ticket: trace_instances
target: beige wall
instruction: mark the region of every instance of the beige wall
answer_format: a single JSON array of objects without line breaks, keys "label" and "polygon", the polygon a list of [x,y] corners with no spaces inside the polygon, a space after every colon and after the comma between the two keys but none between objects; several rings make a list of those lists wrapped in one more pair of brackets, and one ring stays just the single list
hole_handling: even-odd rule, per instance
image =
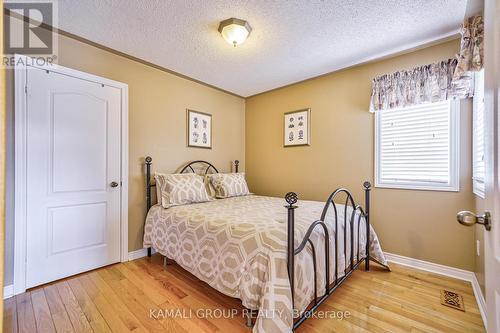
[{"label": "beige wall", "polygon": [[[129,252],[142,248],[143,225],[145,214],[145,197],[143,165],[143,158],[148,155],[153,157],[153,169],[173,173],[181,164],[194,159],[204,159],[212,162],[222,171],[229,171],[232,160],[239,159],[241,170],[245,169],[244,142],[244,111],[245,103],[243,99],[197,83],[176,76],[60,35],[59,44],[59,64],[68,67],[129,84]],[[213,115],[213,150],[186,147],[186,108],[207,112]],[[6,284],[12,283],[13,257],[13,226],[12,213],[13,201],[11,196],[7,231],[8,243],[6,247]],[[10,129],[9,174],[13,176],[13,111],[12,70],[9,74],[9,117]],[[10,177],[10,195],[12,195],[13,183]]]},{"label": "beige wall", "polygon": [[[374,140],[374,115],[368,112],[372,78],[378,75],[404,69],[454,56],[459,46],[459,40],[449,42],[393,58],[356,67],[249,98],[246,102],[246,169],[250,190],[258,194],[281,196],[288,191],[296,191],[304,199],[324,200],[332,190],[340,186],[345,186],[352,189],[357,200],[362,200],[362,182],[369,179],[373,184],[374,170],[373,154]],[[473,229],[460,226],[455,219],[457,211],[474,208],[471,179],[471,102],[466,100],[462,103],[461,160],[460,193],[376,188],[372,191],[372,221],[385,251],[471,271],[474,267],[473,244]],[[312,130],[310,147],[282,148],[282,123],[283,112],[311,107]]]}]

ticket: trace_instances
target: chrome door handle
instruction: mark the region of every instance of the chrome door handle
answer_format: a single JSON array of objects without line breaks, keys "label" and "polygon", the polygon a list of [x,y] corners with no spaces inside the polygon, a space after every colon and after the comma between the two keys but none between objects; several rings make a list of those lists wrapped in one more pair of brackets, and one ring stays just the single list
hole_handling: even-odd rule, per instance
[{"label": "chrome door handle", "polygon": [[114,181],[110,183],[110,186],[114,188],[114,187],[118,187],[119,184],[116,182]]},{"label": "chrome door handle", "polygon": [[484,226],[487,231],[491,230],[491,213],[487,211],[482,215],[476,215],[475,213],[468,211],[462,211],[457,214],[457,221],[461,224],[467,226],[471,226],[477,223],[478,224],[484,225]]}]

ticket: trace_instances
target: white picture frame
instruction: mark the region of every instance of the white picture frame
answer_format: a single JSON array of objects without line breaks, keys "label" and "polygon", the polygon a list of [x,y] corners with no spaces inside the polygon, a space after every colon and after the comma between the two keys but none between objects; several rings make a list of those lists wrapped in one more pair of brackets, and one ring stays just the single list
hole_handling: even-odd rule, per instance
[{"label": "white picture frame", "polygon": [[187,146],[190,147],[210,149],[212,148],[212,115],[207,113],[187,109]]},{"label": "white picture frame", "polygon": [[283,134],[283,147],[306,146],[310,146],[310,120],[311,108],[306,108],[308,109],[303,109],[284,113]]}]

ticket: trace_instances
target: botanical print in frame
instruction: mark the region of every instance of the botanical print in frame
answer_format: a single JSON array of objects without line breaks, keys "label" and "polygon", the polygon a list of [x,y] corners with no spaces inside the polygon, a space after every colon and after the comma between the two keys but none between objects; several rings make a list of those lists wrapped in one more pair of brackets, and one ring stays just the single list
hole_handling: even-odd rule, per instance
[{"label": "botanical print in frame", "polygon": [[310,109],[304,109],[295,111],[284,113],[284,128],[283,132],[284,138],[284,147],[299,146],[310,145]]},{"label": "botanical print in frame", "polygon": [[212,116],[209,114],[192,110],[187,109],[187,137],[188,147],[194,147],[212,149]]}]

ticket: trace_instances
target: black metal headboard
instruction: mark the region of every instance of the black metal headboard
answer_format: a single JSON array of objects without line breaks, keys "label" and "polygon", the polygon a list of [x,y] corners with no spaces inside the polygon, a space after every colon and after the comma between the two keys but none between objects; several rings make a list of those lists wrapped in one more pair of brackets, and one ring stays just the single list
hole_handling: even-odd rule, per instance
[{"label": "black metal headboard", "polygon": [[204,174],[207,175],[211,168],[216,173],[218,173],[218,170],[210,163],[206,161],[201,160],[198,160],[190,162],[181,169],[180,173],[185,173],[185,171],[191,170],[192,173],[196,173],[194,167],[193,169],[193,165],[199,164],[206,165],[205,171]]},{"label": "black metal headboard", "polygon": [[[146,172],[146,194],[147,212],[152,207],[152,203],[151,188],[157,185],[151,181],[151,171],[152,159],[149,155],[145,158]],[[188,163],[181,169],[179,173],[190,173],[188,172],[196,173],[195,168],[192,166],[199,164],[204,166],[204,175],[208,174],[211,169],[214,173],[218,173],[217,168],[212,164],[206,161],[201,160],[197,160]],[[238,172],[239,168],[239,161],[235,159],[234,164],[235,168],[235,172]]]}]

